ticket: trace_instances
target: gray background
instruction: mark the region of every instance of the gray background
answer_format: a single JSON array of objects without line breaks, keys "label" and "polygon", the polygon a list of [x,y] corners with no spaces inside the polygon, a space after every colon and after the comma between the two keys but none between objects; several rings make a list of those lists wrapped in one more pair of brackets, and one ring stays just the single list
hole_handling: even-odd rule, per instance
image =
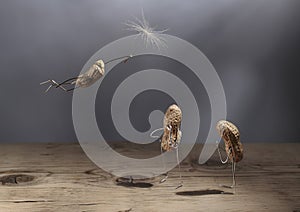
[{"label": "gray background", "polygon": [[[124,22],[135,19],[132,16],[141,17],[142,7],[148,21],[159,29],[169,28],[168,33],[186,40],[199,48],[213,64],[223,83],[227,100],[228,118],[239,126],[244,142],[299,142],[299,93],[300,12],[300,0],[282,0],[240,1],[236,0],[212,1],[161,1],[156,0],[146,1],[104,1],[88,0],[84,1],[74,0],[0,0],[0,62],[1,66],[0,91],[1,104],[0,109],[0,142],[77,142],[72,123],[72,94],[54,90],[44,95],[45,87],[39,86],[39,83],[50,78],[60,81],[78,74],[87,60],[104,45],[124,36],[131,35],[131,32],[125,30]],[[131,115],[133,125],[140,130],[145,130],[147,125],[143,111],[153,107],[164,110],[171,99],[160,93],[149,93],[140,95],[133,104]],[[134,69],[160,68],[185,68],[175,62],[155,57],[135,58],[127,64],[120,64],[112,74],[105,77],[113,81],[123,72],[129,72]],[[108,82],[107,87],[99,90],[96,105],[97,120],[100,128],[104,129],[107,139],[120,140],[112,128],[102,123],[111,122],[101,115],[103,92],[110,89]],[[197,96],[201,106],[202,137],[204,137],[209,125],[209,104],[205,91]],[[191,87],[198,86],[190,75]]]}]

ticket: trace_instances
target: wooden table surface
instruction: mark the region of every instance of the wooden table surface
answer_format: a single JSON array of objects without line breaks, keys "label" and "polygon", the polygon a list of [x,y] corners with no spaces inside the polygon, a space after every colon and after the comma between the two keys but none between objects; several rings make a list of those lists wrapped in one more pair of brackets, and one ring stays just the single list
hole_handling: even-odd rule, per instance
[{"label": "wooden table surface", "polygon": [[116,211],[205,211],[300,211],[300,143],[277,144],[265,143],[244,144],[245,154],[244,158],[237,166],[237,185],[235,195],[232,189],[220,187],[219,184],[231,184],[231,168],[220,163],[216,153],[205,165],[198,165],[197,161],[202,145],[197,145],[194,150],[182,163],[183,187],[176,190],[174,186],[178,184],[178,168],[173,169],[169,174],[169,179],[165,183],[159,184],[159,177],[141,182],[129,183],[116,178],[101,170],[88,159],[78,144],[60,144],[56,143],[44,144],[1,144],[0,145],[0,190],[0,211]]}]

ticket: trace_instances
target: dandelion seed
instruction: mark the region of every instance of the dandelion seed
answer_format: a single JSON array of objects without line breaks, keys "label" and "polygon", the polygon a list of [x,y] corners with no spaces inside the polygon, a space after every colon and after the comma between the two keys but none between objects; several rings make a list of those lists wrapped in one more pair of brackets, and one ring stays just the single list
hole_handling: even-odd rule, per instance
[{"label": "dandelion seed", "polygon": [[136,22],[132,21],[128,21],[125,23],[128,27],[127,30],[136,32],[138,33],[137,35],[141,37],[141,38],[144,42],[147,48],[149,45],[158,49],[165,48],[167,47],[166,42],[162,36],[164,32],[166,32],[168,29],[158,31],[153,27],[151,27],[149,23],[145,18],[143,11],[142,12],[142,18],[140,21],[138,18],[134,18],[136,19]]}]

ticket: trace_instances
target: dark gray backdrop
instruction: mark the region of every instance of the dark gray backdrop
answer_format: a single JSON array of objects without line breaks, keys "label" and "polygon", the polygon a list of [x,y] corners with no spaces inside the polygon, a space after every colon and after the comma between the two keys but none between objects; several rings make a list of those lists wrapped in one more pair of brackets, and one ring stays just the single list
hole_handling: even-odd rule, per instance
[{"label": "dark gray backdrop", "polygon": [[[160,1],[156,0],[146,1],[118,1],[114,0],[104,1],[88,0],[84,1],[74,0],[0,0],[0,62],[1,66],[0,91],[1,104],[0,109],[0,142],[76,142],[72,121],[71,106],[72,95],[64,93],[59,90],[52,90],[44,95],[45,87],[38,86],[40,82],[50,78],[61,80],[77,75],[87,60],[99,49],[106,44],[132,33],[125,30],[124,21],[133,20],[133,16],[140,17],[142,8],[148,21],[159,29],[169,28],[168,33],[186,40],[198,47],[210,59],[221,79],[226,93],[229,119],[238,125],[244,142],[299,142],[299,113],[300,103],[299,98],[300,6],[300,0],[265,0],[243,1],[239,0],[209,1]],[[134,126],[143,130],[144,121],[143,110],[156,101],[160,102],[159,108],[163,110],[170,99],[155,93],[149,93],[144,97],[137,98],[132,118]],[[173,61],[164,61],[160,58],[145,57],[134,60],[126,66],[120,65],[117,71],[125,73],[134,67],[149,68],[155,62],[159,68],[175,68],[179,66]],[[98,123],[105,131],[108,139],[116,140],[121,139],[108,127],[102,126],[107,120],[99,116]],[[203,102],[201,114],[210,113],[208,100],[204,91],[199,96],[199,102]],[[209,114],[202,119],[203,128],[201,132],[204,138],[209,124]],[[102,104],[97,102],[97,110]]]}]

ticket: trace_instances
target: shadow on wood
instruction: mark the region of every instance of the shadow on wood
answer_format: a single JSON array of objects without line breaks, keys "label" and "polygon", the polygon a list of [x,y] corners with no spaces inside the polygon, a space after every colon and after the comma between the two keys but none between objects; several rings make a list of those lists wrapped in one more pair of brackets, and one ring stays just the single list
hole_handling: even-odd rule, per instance
[{"label": "shadow on wood", "polygon": [[231,192],[225,192],[221,190],[213,189],[212,190],[208,189],[206,190],[202,190],[186,191],[179,192],[175,193],[178,195],[187,196],[200,196],[207,195],[220,194],[233,195],[233,193]]},{"label": "shadow on wood", "polygon": [[131,178],[127,178],[123,177],[122,178],[118,178],[115,180],[116,184],[116,185],[125,187],[129,187],[144,188],[149,188],[153,186],[153,184],[152,183],[144,182],[133,182],[135,181]]}]

